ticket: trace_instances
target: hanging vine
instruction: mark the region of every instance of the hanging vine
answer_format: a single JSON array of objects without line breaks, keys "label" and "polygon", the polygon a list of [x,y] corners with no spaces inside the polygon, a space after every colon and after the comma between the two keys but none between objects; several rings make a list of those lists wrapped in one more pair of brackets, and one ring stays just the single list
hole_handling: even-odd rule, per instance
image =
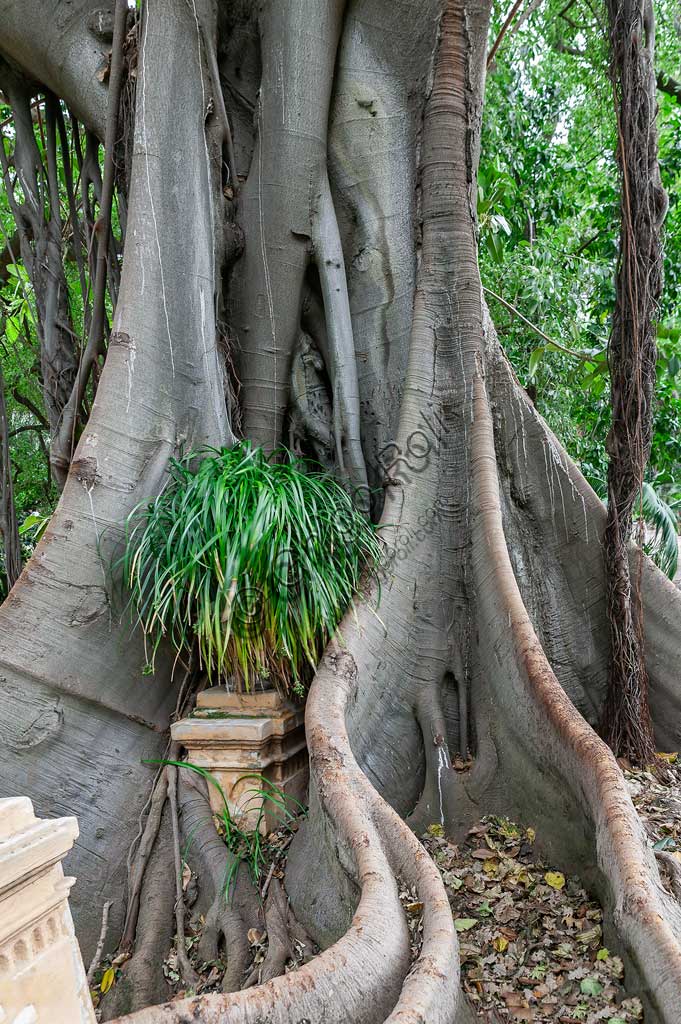
[{"label": "hanging vine", "polygon": [[641,553],[636,566],[630,557],[633,523],[641,498],[644,473],[651,449],[656,356],[655,320],[662,283],[661,229],[666,209],[666,196],[660,181],[656,126],[656,90],[654,64],[654,18],[651,0],[607,0],[610,29],[611,61],[610,71],[614,93],[618,135],[617,157],[621,184],[621,214],[620,247],[616,278],[616,299],[608,354],[611,379],[612,424],[608,439],[608,511],[605,535],[605,554],[611,655],[607,695],[603,713],[603,732],[615,754],[638,764],[650,764],[656,758],[649,704],[640,587]]},{"label": "hanging vine", "polygon": [[[13,115],[5,123],[10,126],[0,145],[1,180],[16,227],[10,248],[11,260],[23,262],[35,297],[35,323],[40,349],[40,377],[50,436],[50,460],[52,476],[60,488],[64,484],[77,439],[93,402],[109,335],[106,295],[116,305],[120,276],[119,261],[125,229],[127,179],[132,147],[137,48],[137,19],[124,0],[117,0],[115,16],[97,29],[99,41],[110,42],[109,58],[100,75],[108,82],[109,98],[103,174],[100,164],[100,141],[91,131],[84,131],[72,113],[48,90],[34,100],[35,84],[0,57],[0,90]],[[64,266],[66,259],[75,260],[83,324],[81,336]],[[120,240],[112,228],[112,207],[114,200]]]}]

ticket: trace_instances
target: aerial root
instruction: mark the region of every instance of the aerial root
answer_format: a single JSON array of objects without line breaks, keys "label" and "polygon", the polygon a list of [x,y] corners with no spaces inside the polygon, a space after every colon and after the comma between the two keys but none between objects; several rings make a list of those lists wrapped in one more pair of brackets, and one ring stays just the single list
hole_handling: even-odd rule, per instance
[{"label": "aerial root", "polygon": [[287,960],[294,955],[293,943],[288,921],[289,915],[288,901],[282,885],[277,878],[272,878],[264,907],[265,923],[268,939],[268,950],[264,962],[255,967],[244,983],[243,988],[264,983],[282,974]]},{"label": "aerial root", "polygon": [[[243,864],[239,864],[233,872],[233,856],[216,830],[205,781],[188,771],[182,774],[179,796],[181,827],[188,848],[187,856],[198,877],[199,883],[210,895],[211,900],[198,950],[202,959],[206,961],[219,959],[223,943],[226,968],[222,981],[222,992],[239,992],[251,957],[247,936],[248,930],[261,924],[262,916],[257,893]],[[226,892],[226,880],[233,877],[229,893]]]},{"label": "aerial root", "polygon": [[177,961],[183,982],[188,986],[195,987],[199,980],[198,975],[190,963],[186,948],[185,935],[185,904],[183,882],[183,862],[180,847],[180,832],[177,791],[177,780],[178,770],[175,765],[170,765],[165,769],[168,773],[168,792],[171,811],[176,894],[175,902],[176,946]]},{"label": "aerial root", "polygon": [[133,949],[139,915],[141,895],[145,872],[159,832],[164,807],[168,792],[168,777],[165,767],[157,777],[150,799],[150,807],[137,850],[129,868],[128,879],[128,897],[126,914],[119,952],[124,953],[131,953]]}]

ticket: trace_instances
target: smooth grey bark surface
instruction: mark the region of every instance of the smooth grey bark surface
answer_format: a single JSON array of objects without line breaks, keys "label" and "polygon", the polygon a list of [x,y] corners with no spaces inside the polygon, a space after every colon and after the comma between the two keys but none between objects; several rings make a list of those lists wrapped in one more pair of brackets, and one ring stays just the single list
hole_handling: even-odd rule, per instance
[{"label": "smooth grey bark surface", "polygon": [[442,4],[433,0],[421,4],[408,0],[353,0],[348,6],[342,39],[338,50],[335,82],[329,121],[328,160],[331,187],[343,243],[360,395],[362,441],[370,486],[377,489],[373,507],[380,513],[386,479],[393,463],[400,458],[395,447],[408,354],[415,282],[419,221],[417,206],[418,142]]},{"label": "smooth grey bark surface", "polygon": [[170,994],[170,984],[164,973],[164,963],[173,942],[175,923],[172,911],[175,889],[172,829],[168,809],[166,805],[157,841],[154,845],[145,875],[145,898],[140,909],[136,937],[136,955],[123,965],[114,985],[100,1005],[101,1021],[111,1020],[140,1006],[163,1002]]},{"label": "smooth grey bark surface", "polygon": [[[174,700],[169,658],[161,657],[154,677],[144,675],[145,653],[119,597],[110,593],[109,573],[129,511],[161,486],[168,457],[181,450],[230,440],[216,340],[214,234],[210,181],[213,172],[204,129],[207,106],[202,49],[192,8],[166,0],[149,0],[143,22],[138,74],[135,156],[121,290],[108,353],[91,417],[78,446],[64,492],[43,540],[0,612],[0,693],[7,711],[0,726],[3,748],[11,754],[3,768],[2,791],[32,797],[39,815],[76,814],[81,834],[68,866],[80,880],[71,900],[86,960],[96,941],[105,899],[117,898],[111,917],[111,935],[120,929],[127,853],[153,772],[140,761],[159,755]],[[166,61],[169,46],[177,59]]]},{"label": "smooth grey bark surface", "polygon": [[106,109],[106,89],[99,74],[106,65],[106,45],[88,28],[96,11],[107,10],[101,0],[73,0],[67,3],[51,3],[47,5],[41,0],[0,0],[0,52],[16,63],[30,79],[47,87],[66,102],[75,115],[103,140]]},{"label": "smooth grey bark surface", "polygon": [[[347,717],[354,754],[378,790],[419,827],[438,819],[456,835],[489,808],[535,825],[554,861],[581,872],[603,899],[632,968],[630,983],[644,994],[652,1019],[673,1020],[679,993],[679,910],[662,887],[618,767],[587,722],[596,722],[603,694],[607,656],[601,547],[603,508],[521,390],[485,321],[471,229],[474,196],[451,184],[437,193],[430,232],[442,242],[429,263],[425,193],[422,258],[423,294],[417,283],[410,359],[402,405],[402,423],[394,451],[399,467],[383,519],[402,539],[384,585],[379,622],[369,614],[361,614],[362,645],[357,660],[361,684]],[[671,656],[680,639],[677,597],[662,623],[665,582],[648,562],[644,570],[652,693],[662,694],[669,723],[678,723],[679,688]],[[342,931],[352,907],[352,891],[341,901],[310,899],[302,885],[302,868],[314,848],[325,870],[328,858],[318,852],[333,836],[317,812],[293,849],[293,895],[298,915],[326,942]],[[475,758],[470,772],[454,772],[445,748],[465,753],[468,736]],[[450,158],[458,171],[475,166],[475,142],[466,161],[464,144]],[[661,724],[672,750],[679,726]],[[483,378],[490,398],[473,400]],[[464,123],[477,125],[480,111],[473,107]],[[409,444],[419,429],[419,461]],[[485,466],[486,490],[476,489],[476,477],[482,474]],[[484,548],[491,535],[496,544],[490,561]],[[448,239],[446,212],[453,211],[454,226]],[[336,893],[343,892],[343,872],[336,871]],[[497,488],[497,512],[486,506]],[[430,445],[423,440],[429,422]]]},{"label": "smooth grey bark surface", "polygon": [[240,192],[240,222],[248,243],[235,271],[230,292],[231,319],[239,344],[238,370],[242,391],[244,434],[271,449],[281,441],[288,400],[292,345],[297,334],[302,302],[303,279],[310,260],[312,201],[325,173],[328,113],[335,59],[345,5],[343,0],[318,5],[314,0],[296,0],[288,6],[267,2],[259,18],[262,60],[262,76],[256,113],[257,136],[246,181]]}]

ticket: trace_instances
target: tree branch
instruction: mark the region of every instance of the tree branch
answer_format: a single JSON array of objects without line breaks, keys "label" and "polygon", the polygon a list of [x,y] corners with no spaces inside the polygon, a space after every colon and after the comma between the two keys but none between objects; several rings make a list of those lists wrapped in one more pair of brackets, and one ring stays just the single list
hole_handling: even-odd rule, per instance
[{"label": "tree branch", "polygon": [[31,412],[36,418],[44,430],[49,430],[49,424],[46,418],[40,410],[31,399],[21,393],[18,387],[14,387],[11,392],[12,396],[17,403],[23,406]]},{"label": "tree branch", "polygon": [[126,0],[116,0],[106,125],[104,173],[99,217],[94,229],[97,240],[97,254],[92,313],[86,348],[81,357],[75,384],[64,409],[59,429],[52,448],[52,465],[56,478],[64,482],[71,459],[77,415],[83,398],[92,367],[102,347],[105,315],[105,301],[112,201],[115,179],[114,151],[117,135],[118,117],[123,71],[123,43],[125,35],[128,8]]},{"label": "tree branch", "polygon": [[534,324],[526,317],[514,306],[506,300],[486,286],[483,286],[483,290],[497,300],[508,310],[516,316],[534,332],[546,342],[550,344],[560,351],[584,362],[591,362],[593,358],[589,355],[569,348],[556,341]]},{"label": "tree branch", "polygon": [[681,103],[681,83],[659,69],[656,74],[656,84],[658,90],[668,95],[677,101]]},{"label": "tree branch", "polygon": [[514,19],[522,6],[523,0],[515,0],[515,1],[501,28],[499,33],[490,50],[487,57],[486,66],[489,69],[500,46],[502,41]]},{"label": "tree branch", "polygon": [[9,432],[8,436],[10,439],[26,432],[30,432],[34,431],[41,434],[45,428],[39,424],[28,424],[19,427]]},{"label": "tree branch", "polygon": [[4,378],[0,366],[0,534],[4,540],[5,554],[5,572],[8,588],[11,589],[21,573],[21,548],[14,500],[13,485],[9,448],[8,422],[5,397]]}]

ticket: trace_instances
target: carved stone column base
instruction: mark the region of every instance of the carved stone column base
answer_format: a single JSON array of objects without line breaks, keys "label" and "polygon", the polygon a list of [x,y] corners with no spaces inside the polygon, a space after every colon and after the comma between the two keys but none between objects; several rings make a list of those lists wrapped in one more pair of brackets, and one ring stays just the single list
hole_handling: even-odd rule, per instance
[{"label": "carved stone column base", "polygon": [[31,801],[26,798],[0,799],[0,1021],[7,1024],[95,1024],[95,1018],[82,961],[68,904],[69,891],[75,880],[64,876],[61,861],[71,848],[78,833],[76,818],[40,820],[35,817]]},{"label": "carved stone column base", "polygon": [[[278,807],[259,793],[263,788],[258,776],[275,786],[289,798],[289,808],[294,811],[305,801],[309,774],[308,760],[304,729],[304,709],[282,698],[274,691],[249,694],[231,693],[221,687],[212,687],[199,694],[193,715],[172,725],[172,738],[186,748],[188,761],[209,771],[222,788],[232,815],[241,827],[255,828],[257,824],[263,833],[275,828],[282,822],[282,814]],[[218,814],[225,807],[218,787],[209,785],[211,805]]]}]

